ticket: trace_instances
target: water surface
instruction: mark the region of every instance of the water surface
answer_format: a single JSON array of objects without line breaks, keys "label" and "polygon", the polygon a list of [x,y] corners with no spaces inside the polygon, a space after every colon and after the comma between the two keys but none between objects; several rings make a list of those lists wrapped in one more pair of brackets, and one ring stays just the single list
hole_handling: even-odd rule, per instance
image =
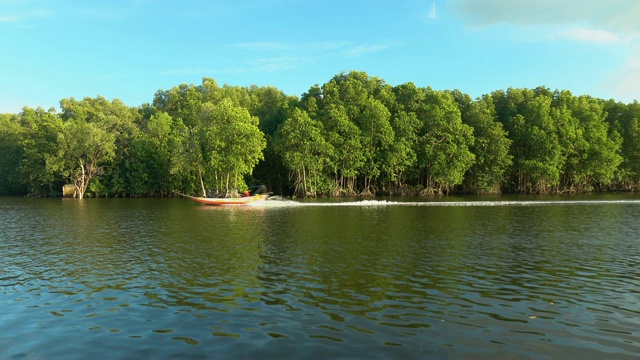
[{"label": "water surface", "polygon": [[446,198],[429,202],[409,200],[273,202],[260,206],[230,208],[210,207],[179,199],[44,199],[0,198],[0,358],[337,358],[567,358],[632,358],[640,353],[640,211],[638,198],[623,196],[561,198]]}]

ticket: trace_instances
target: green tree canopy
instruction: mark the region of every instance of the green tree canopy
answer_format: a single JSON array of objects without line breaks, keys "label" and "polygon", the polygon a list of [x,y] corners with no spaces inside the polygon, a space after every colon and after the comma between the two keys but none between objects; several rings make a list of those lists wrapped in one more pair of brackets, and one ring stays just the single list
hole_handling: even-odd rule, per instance
[{"label": "green tree canopy", "polygon": [[278,132],[275,142],[276,152],[282,157],[284,165],[289,168],[294,179],[294,194],[301,196],[318,196],[318,183],[330,158],[332,150],[323,135],[324,129],[322,123],[311,119],[304,110],[295,109],[290,118],[286,120]]},{"label": "green tree canopy", "polygon": [[418,165],[425,177],[425,183],[427,191],[444,192],[449,192],[452,187],[462,183],[465,173],[474,162],[475,156],[468,148],[474,144],[473,129],[469,126],[462,123],[460,111],[452,95],[445,92],[436,91],[429,89],[424,89],[424,102],[418,112],[418,118],[422,125],[417,142]]},{"label": "green tree canopy", "polygon": [[59,174],[75,187],[77,198],[83,198],[91,180],[104,173],[104,166],[112,161],[116,152],[115,135],[99,127],[98,123],[88,123],[81,119],[75,119],[65,122],[62,131],[58,136],[58,152],[47,161],[47,167]]},{"label": "green tree canopy", "polygon": [[50,160],[58,154],[58,136],[63,130],[63,123],[53,108],[46,111],[41,108],[33,109],[25,107],[20,115],[21,122],[24,128],[24,135],[22,144],[24,153],[20,170],[22,180],[27,186],[31,194],[41,194],[45,192],[54,192],[53,187],[57,180],[60,180],[60,174],[56,173],[49,165]]},{"label": "green tree canopy", "polygon": [[24,157],[24,144],[23,139],[25,130],[20,123],[20,116],[13,114],[0,114],[0,194],[5,195],[17,194],[24,190],[24,186],[20,178],[20,167]]},{"label": "green tree canopy", "polygon": [[258,161],[263,160],[263,151],[266,146],[264,134],[260,131],[258,118],[251,116],[247,109],[234,105],[230,99],[224,99],[218,104],[208,103],[204,105],[201,115],[201,125],[200,132],[202,155],[205,165],[205,171],[214,178],[213,184],[216,188],[225,189],[243,189],[247,187],[244,181],[244,176],[251,174]]},{"label": "green tree canopy", "polygon": [[460,108],[466,111],[462,114],[463,122],[473,128],[474,142],[470,149],[475,156],[475,161],[466,175],[468,190],[476,192],[489,193],[499,192],[506,180],[507,172],[512,163],[512,156],[508,153],[512,142],[508,137],[508,133],[504,129],[502,124],[497,121],[493,101],[490,96],[486,95],[475,101],[467,103]]},{"label": "green tree canopy", "polygon": [[152,103],[130,108],[117,99],[111,101],[102,97],[60,100],[60,111],[26,108],[18,114],[0,114],[0,194],[55,195],[66,181],[75,184],[80,196],[161,196],[178,193],[206,193],[212,189],[231,196],[251,184],[266,184],[275,191],[302,196],[434,195],[452,192],[479,193],[556,193],[638,189],[640,183],[640,106],[637,101],[629,104],[572,94],[566,90],[512,88],[492,92],[475,99],[459,90],[438,91],[409,82],[395,86],[361,71],[340,72],[321,85],[313,85],[300,98],[286,95],[275,87],[219,85],[214,78],[204,77],[200,85],[182,84],[155,92]]}]

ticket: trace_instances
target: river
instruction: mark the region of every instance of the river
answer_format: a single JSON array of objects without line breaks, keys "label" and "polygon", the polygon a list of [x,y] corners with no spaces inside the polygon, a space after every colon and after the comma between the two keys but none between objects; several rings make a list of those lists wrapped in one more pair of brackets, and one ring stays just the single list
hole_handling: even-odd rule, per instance
[{"label": "river", "polygon": [[375,359],[528,359],[585,358],[632,359],[640,353],[640,197],[632,195],[595,195],[570,197],[450,197],[431,199],[274,201],[251,207],[212,207],[181,199],[60,199],[0,198],[0,358],[19,359],[193,359],[307,359],[324,358]]}]

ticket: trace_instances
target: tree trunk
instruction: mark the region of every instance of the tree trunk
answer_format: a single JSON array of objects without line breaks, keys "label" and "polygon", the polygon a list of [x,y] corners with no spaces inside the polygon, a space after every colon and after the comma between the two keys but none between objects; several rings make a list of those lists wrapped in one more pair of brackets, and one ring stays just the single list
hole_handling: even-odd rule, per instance
[{"label": "tree trunk", "polygon": [[81,175],[80,177],[75,179],[74,183],[76,190],[76,194],[79,199],[83,199],[87,186],[87,182],[85,168],[84,164],[80,160]]},{"label": "tree trunk", "polygon": [[206,191],[203,180],[202,172],[200,164],[198,164],[198,172],[201,185],[202,193],[203,193],[203,197],[207,197]]},{"label": "tree trunk", "polygon": [[302,167],[303,183],[303,189],[305,196],[306,196],[308,192],[307,189],[306,172],[306,170],[304,166]]}]

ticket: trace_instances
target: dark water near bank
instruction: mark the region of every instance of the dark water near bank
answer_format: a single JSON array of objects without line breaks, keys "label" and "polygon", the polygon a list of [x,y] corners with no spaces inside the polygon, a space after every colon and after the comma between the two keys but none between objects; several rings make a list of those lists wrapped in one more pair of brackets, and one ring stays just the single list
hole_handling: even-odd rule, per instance
[{"label": "dark water near bank", "polygon": [[208,207],[184,200],[62,199],[0,198],[0,358],[30,359],[253,358],[382,358],[473,359],[635,358],[640,352],[640,198],[625,196],[540,198],[450,199],[428,203],[372,201],[345,203],[325,202],[269,203],[265,206],[229,208]]}]

